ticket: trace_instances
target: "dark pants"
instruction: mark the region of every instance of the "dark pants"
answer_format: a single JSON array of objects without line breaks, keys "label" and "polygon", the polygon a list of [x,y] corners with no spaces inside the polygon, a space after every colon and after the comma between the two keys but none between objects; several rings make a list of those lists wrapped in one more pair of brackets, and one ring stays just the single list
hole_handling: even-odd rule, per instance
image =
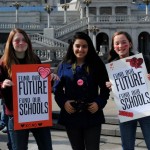
[{"label": "dark pants", "polygon": [[28,144],[29,132],[32,132],[33,135],[36,140],[37,146],[38,144],[38,149],[41,150],[52,150],[52,145],[50,129],[49,127],[37,128],[32,129],[18,130],[14,130],[14,122],[13,117],[9,117],[9,123],[8,121],[9,131],[12,143],[12,149],[15,150],[27,150],[28,148]]},{"label": "dark pants", "polygon": [[85,128],[80,128],[76,129],[72,128],[66,128],[67,133],[73,150],[99,150],[100,139],[101,129],[101,125],[93,127],[92,127],[84,129]]}]

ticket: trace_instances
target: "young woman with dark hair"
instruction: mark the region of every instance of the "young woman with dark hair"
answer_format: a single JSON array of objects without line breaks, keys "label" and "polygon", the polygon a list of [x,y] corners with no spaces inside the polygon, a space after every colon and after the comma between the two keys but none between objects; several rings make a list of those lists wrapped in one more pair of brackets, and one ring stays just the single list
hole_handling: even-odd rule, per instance
[{"label": "young woman with dark hair", "polygon": [[103,109],[107,103],[107,99],[109,98],[109,90],[106,88],[105,83],[108,79],[107,72],[105,66],[102,61],[97,54],[92,42],[89,36],[82,32],[77,32],[74,36],[68,48],[67,53],[64,59],[58,67],[58,76],[60,77],[60,81],[55,81],[54,85],[54,89],[55,99],[61,110],[60,114],[59,123],[65,126],[71,145],[73,150],[99,150],[99,146],[101,130],[101,126],[105,121],[103,111]]}]

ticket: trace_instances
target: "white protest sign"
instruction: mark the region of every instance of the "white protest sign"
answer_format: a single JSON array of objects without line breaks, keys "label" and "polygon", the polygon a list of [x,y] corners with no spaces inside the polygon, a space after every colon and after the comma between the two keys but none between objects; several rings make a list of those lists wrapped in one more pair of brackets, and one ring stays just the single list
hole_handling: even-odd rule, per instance
[{"label": "white protest sign", "polygon": [[147,78],[147,72],[144,60],[142,54],[139,54],[132,56],[122,59],[106,64],[106,66],[108,73],[110,81],[112,84],[112,90],[114,97],[114,99],[118,109],[118,114],[120,121],[120,122],[124,122],[148,116],[150,116],[150,92],[149,94],[150,88],[150,82]]},{"label": "white protest sign", "polygon": [[48,81],[49,83],[48,78],[43,79],[40,76],[36,71],[36,73],[28,72],[25,73],[17,73],[17,77],[18,83],[17,81],[18,101],[18,113],[19,123],[25,122],[38,121],[40,117],[41,118],[40,120],[46,120],[49,118],[48,111],[48,83],[47,85]]}]

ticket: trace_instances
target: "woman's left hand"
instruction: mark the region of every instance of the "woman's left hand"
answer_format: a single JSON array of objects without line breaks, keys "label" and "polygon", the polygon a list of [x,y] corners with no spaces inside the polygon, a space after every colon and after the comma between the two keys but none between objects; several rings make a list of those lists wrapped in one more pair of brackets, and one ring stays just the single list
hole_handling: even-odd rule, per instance
[{"label": "woman's left hand", "polygon": [[150,79],[150,74],[147,74],[147,77],[149,81]]},{"label": "woman's left hand", "polygon": [[112,83],[109,81],[106,82],[106,87],[110,89],[111,91],[112,89]]},{"label": "woman's left hand", "polygon": [[93,103],[89,103],[89,105],[88,110],[92,113],[96,113],[94,112],[98,111],[99,107],[97,103],[95,102],[91,102]]},{"label": "woman's left hand", "polygon": [[50,74],[51,76],[51,81],[54,80],[60,80],[60,79],[57,74],[52,73]]}]

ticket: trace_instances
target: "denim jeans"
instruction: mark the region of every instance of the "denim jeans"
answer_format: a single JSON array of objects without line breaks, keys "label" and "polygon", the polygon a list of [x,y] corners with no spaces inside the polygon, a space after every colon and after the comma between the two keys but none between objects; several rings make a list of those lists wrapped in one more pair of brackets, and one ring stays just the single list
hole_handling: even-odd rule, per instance
[{"label": "denim jeans", "polygon": [[80,128],[76,129],[72,128],[66,128],[68,137],[69,137],[70,142],[73,150],[99,150],[100,137],[101,131],[101,125],[98,126],[86,128]]},{"label": "denim jeans", "polygon": [[50,129],[49,127],[38,128],[22,130],[14,130],[14,125],[13,121],[14,121],[13,117],[9,117],[9,119],[8,126],[11,139],[12,143],[12,149],[15,150],[27,150],[28,148],[28,144],[29,132],[33,132],[32,133],[35,139],[38,146],[38,149],[41,150],[52,150],[52,145]]},{"label": "denim jeans", "polygon": [[120,127],[121,137],[123,150],[134,150],[135,145],[136,135],[137,123],[139,122],[144,138],[145,141],[147,146],[147,149],[150,150],[150,130],[149,132],[150,126],[150,116],[146,117],[130,121],[122,123],[120,123]]},{"label": "denim jeans", "polygon": [[[5,106],[3,102],[2,103],[2,110],[1,115],[0,126],[4,126],[5,127],[6,125],[8,131],[8,118],[8,117],[5,113]],[[9,132],[7,132],[8,142],[7,141],[7,146],[9,150],[12,150],[11,141],[10,135]]]},{"label": "denim jeans", "polygon": [[7,116],[5,114],[5,106],[6,105],[2,104],[2,108],[0,121],[0,125],[5,127],[7,122]]},{"label": "denim jeans", "polygon": [[10,135],[8,131],[8,124],[7,126],[7,131],[8,139],[7,146],[9,150],[13,150],[12,147]]}]

